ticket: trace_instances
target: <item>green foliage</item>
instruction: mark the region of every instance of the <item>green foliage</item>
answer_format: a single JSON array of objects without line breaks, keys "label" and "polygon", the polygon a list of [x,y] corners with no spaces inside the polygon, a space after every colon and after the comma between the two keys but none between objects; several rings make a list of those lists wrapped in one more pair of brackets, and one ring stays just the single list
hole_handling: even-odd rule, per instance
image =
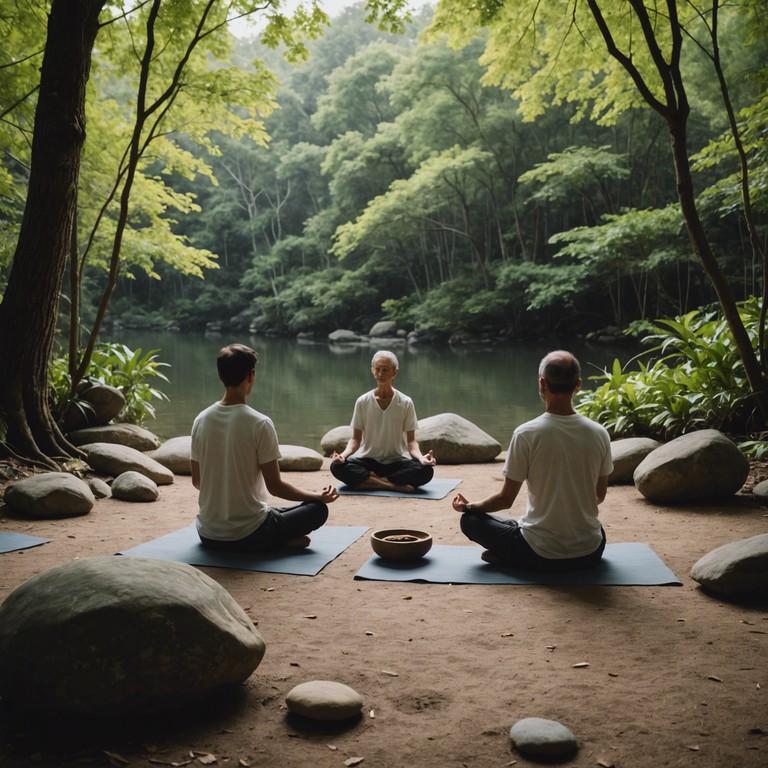
[{"label": "green foliage", "polygon": [[[743,433],[748,431],[752,410],[749,384],[727,323],[715,312],[692,311],[672,319],[663,319],[655,322],[655,331],[645,339],[656,346],[647,353],[654,361],[649,363],[636,359],[624,366],[616,359],[611,369],[590,379],[601,383],[594,389],[582,392],[578,402],[578,410],[604,425],[614,437],[647,436],[667,440],[697,429],[714,428],[727,432]],[[758,300],[752,299],[739,305],[739,311],[755,348],[760,324]],[[630,368],[635,362],[638,370]]]},{"label": "green foliage", "polygon": [[[95,348],[87,378],[87,382],[108,385],[119,389],[125,397],[125,406],[117,418],[123,423],[140,424],[147,418],[155,418],[154,400],[168,400],[167,396],[153,385],[153,380],[169,381],[161,369],[169,364],[158,361],[156,349],[143,353],[141,349],[132,350],[120,343],[100,343]],[[91,406],[76,394],[72,395],[67,356],[58,356],[53,359],[49,369],[49,382],[53,411],[61,416],[71,404],[87,413]]]}]

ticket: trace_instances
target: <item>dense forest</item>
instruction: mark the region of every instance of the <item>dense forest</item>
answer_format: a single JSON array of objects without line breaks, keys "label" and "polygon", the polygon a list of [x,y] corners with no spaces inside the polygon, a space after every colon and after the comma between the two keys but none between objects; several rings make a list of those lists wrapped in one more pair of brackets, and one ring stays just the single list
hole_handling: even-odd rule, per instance
[{"label": "dense forest", "polygon": [[[481,36],[457,51],[442,36],[424,37],[433,9],[423,8],[401,34],[386,33],[365,22],[363,5],[355,5],[333,19],[326,33],[308,44],[309,59],[294,66],[254,38],[236,40],[229,61],[253,73],[252,60],[279,80],[272,106],[263,105],[263,132],[212,131],[204,148],[179,132],[175,142],[188,157],[182,165],[167,153],[148,165],[145,174],[163,178],[161,192],[150,188],[134,198],[132,220],[137,233],[143,217],[152,228],[127,246],[107,319],[135,325],[202,329],[211,324],[259,333],[324,335],[337,327],[365,331],[378,319],[392,319],[424,340],[477,336],[517,338],[554,330],[581,333],[679,313],[716,301],[715,293],[692,252],[678,204],[667,130],[659,116],[638,106],[614,119],[561,97],[550,110],[531,119],[507,90],[488,82],[481,58],[487,41]],[[739,299],[758,292],[759,271],[715,149],[727,125],[718,84],[693,54],[685,64],[696,76],[689,139],[695,161],[697,190],[713,248]],[[743,48],[731,73],[739,108],[750,105],[764,84],[750,78],[765,59],[767,42]],[[83,315],[92,315],[106,279],[96,244],[83,281]],[[95,54],[96,78],[108,81],[119,109],[121,81],[113,59],[100,63]],[[740,48],[744,25],[732,18],[720,31],[722,48]],[[109,142],[110,123],[98,116],[98,144]],[[85,162],[96,163],[96,149],[86,149]]]}]

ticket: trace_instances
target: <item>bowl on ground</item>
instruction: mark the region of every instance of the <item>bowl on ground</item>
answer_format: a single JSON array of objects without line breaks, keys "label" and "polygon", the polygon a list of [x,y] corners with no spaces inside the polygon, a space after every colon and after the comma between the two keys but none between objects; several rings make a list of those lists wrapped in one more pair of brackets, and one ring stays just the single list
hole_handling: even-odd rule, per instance
[{"label": "bowl on ground", "polygon": [[371,545],[373,550],[380,558],[398,560],[410,560],[422,558],[432,547],[432,538],[430,534],[422,531],[407,529],[387,529],[373,532],[371,536]]}]

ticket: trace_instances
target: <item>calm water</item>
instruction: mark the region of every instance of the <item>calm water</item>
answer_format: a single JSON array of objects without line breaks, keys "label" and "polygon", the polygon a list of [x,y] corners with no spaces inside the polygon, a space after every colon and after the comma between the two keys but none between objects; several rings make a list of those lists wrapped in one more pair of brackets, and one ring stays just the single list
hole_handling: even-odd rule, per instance
[{"label": "calm water", "polygon": [[[319,450],[321,437],[331,428],[349,423],[355,398],[375,385],[369,369],[374,349],[367,347],[332,347],[326,344],[306,344],[291,340],[244,336],[236,338],[163,332],[122,331],[108,337],[133,349],[158,350],[159,359],[170,364],[164,371],[171,383],[158,382],[158,387],[168,395],[170,402],[156,402],[157,418],[144,423],[147,428],[166,438],[189,434],[194,416],[221,396],[222,388],[216,373],[215,360],[218,350],[231,340],[247,344],[259,352],[256,382],[249,404],[273,418],[281,443],[302,445]],[[537,392],[536,372],[540,358],[552,347],[537,344],[479,349],[452,349],[448,347],[393,347],[401,366],[394,385],[414,399],[419,419],[446,412],[454,412],[475,423],[505,446],[515,426],[541,413],[542,407]],[[581,360],[586,388],[592,385],[587,378],[612,362],[614,357],[627,358],[628,351],[578,344],[568,346]]]}]

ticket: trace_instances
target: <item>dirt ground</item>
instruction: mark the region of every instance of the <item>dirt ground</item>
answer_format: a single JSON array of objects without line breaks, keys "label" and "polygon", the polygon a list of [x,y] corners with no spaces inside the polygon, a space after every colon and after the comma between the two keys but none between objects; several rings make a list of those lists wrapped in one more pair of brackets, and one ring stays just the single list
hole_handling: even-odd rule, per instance
[{"label": "dirt ground", "polygon": [[[663,507],[645,500],[633,487],[611,487],[600,512],[610,542],[647,542],[683,583],[682,587],[568,587],[387,583],[352,579],[371,553],[367,534],[313,578],[208,568],[203,571],[227,588],[256,624],[268,644],[265,659],[241,687],[165,717],[116,723],[114,729],[92,732],[85,722],[62,733],[42,723],[11,724],[0,708],[0,765],[192,765],[337,768],[357,764],[365,768],[408,766],[419,768],[534,766],[510,747],[509,728],[521,718],[533,716],[560,721],[576,735],[581,748],[567,766],[764,768],[768,765],[768,601],[733,602],[706,593],[689,577],[691,567],[701,556],[724,543],[768,532],[768,510],[743,494],[728,503],[708,506]],[[86,517],[30,522],[0,508],[0,529],[51,538],[43,547],[0,555],[0,600],[31,576],[64,561],[118,552],[191,523],[197,498],[189,477],[179,477],[150,505],[102,499]],[[438,501],[344,496],[331,506],[329,524],[419,528],[431,532],[437,544],[466,544],[448,498]],[[283,698],[295,684],[314,679],[336,680],[350,685],[364,697],[364,717],[346,728],[299,729],[287,716]],[[501,482],[501,459],[491,464],[437,467],[437,476],[463,479],[459,490],[471,500],[486,494]],[[332,481],[326,462],[321,472],[291,474],[291,481],[313,490]],[[522,497],[512,511],[522,512]]]}]

